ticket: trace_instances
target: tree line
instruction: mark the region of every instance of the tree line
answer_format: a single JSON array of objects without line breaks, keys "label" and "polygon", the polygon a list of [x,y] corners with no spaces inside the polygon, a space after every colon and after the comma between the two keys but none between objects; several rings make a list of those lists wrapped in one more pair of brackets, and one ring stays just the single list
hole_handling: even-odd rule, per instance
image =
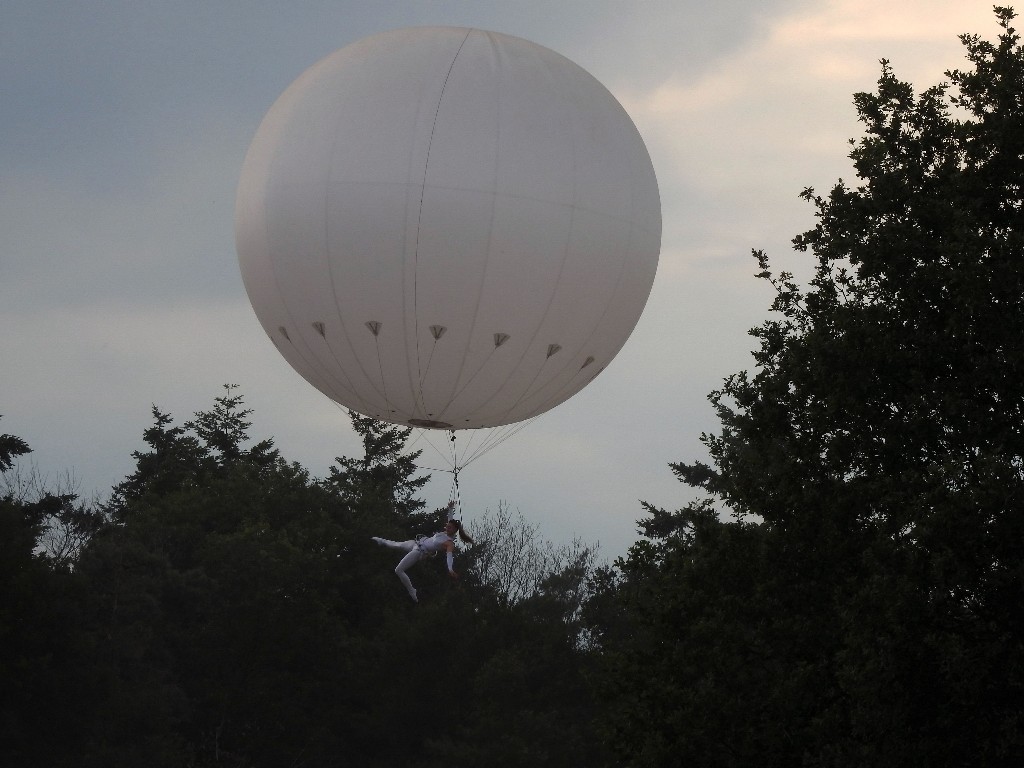
[{"label": "tree line", "polygon": [[859,182],[802,194],[815,211],[816,225],[793,242],[811,261],[814,276],[804,288],[757,251],[758,276],[776,289],[768,320],[753,330],[755,368],[735,373],[710,397],[720,428],[703,437],[711,460],[670,465],[696,497],[674,512],[645,504],[636,544],[609,566],[581,541],[561,547],[544,543],[528,522],[499,507],[476,531],[480,543],[459,553],[462,580],[449,583],[438,560],[419,565],[414,576],[426,599],[412,605],[394,577],[392,559],[368,543],[371,534],[401,539],[436,530],[441,518],[417,496],[425,481],[404,449],[407,429],[352,415],[365,455],[339,458],[322,479],[283,457],[270,440],[251,439],[249,413],[234,386],[182,425],[155,407],[132,473],[103,500],[84,501],[68,489],[40,488],[18,470],[30,447],[20,437],[0,434],[0,760],[14,766],[671,766],[1018,766],[1024,751],[1024,57],[1009,8],[995,8],[999,37],[962,36],[968,66],[918,94],[883,61],[876,91],[854,96],[864,132],[850,150]]}]

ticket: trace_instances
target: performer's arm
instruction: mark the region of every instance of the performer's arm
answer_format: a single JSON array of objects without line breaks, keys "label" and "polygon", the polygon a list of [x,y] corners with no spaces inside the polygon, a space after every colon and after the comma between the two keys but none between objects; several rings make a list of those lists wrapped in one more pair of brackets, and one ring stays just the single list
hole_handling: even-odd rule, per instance
[{"label": "performer's arm", "polygon": [[449,575],[454,579],[458,579],[459,577],[453,566],[454,558],[454,546],[450,541],[446,547],[446,559]]}]

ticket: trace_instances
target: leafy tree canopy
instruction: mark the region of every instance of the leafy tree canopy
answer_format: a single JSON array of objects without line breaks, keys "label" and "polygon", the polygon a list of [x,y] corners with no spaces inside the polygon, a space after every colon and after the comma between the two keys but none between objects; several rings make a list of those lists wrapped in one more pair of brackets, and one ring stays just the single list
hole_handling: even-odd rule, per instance
[{"label": "leafy tree canopy", "polygon": [[[605,607],[596,634],[603,638],[618,708],[616,742],[634,765],[666,765],[672,755],[709,765],[791,765],[1002,765],[1024,746],[1018,706],[1024,688],[1021,544],[1024,538],[1024,202],[1024,55],[1010,8],[994,9],[1001,31],[994,44],[974,35],[961,36],[969,67],[946,72],[948,81],[917,94],[884,60],[876,91],[853,99],[865,133],[851,147],[858,185],[838,182],[827,195],[802,192],[816,210],[817,225],[794,239],[795,248],[813,258],[814,278],[802,289],[789,273],[773,274],[766,254],[755,251],[761,277],[775,285],[774,316],[754,330],[756,371],[735,373],[711,397],[722,429],[704,437],[712,462],[677,463],[672,470],[710,498],[672,515],[652,508],[643,529],[651,541],[638,543],[592,608]],[[728,508],[735,522],[721,522],[711,504]],[[621,636],[622,615],[636,623],[632,634]]]}]

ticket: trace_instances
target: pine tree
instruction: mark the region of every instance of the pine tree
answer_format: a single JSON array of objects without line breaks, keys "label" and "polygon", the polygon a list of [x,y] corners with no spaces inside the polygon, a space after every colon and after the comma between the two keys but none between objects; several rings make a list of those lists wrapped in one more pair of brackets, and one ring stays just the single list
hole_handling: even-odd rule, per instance
[{"label": "pine tree", "polygon": [[415,496],[429,480],[429,476],[416,476],[418,469],[415,463],[422,452],[404,453],[404,448],[413,429],[383,422],[349,411],[353,427],[362,440],[364,451],[363,458],[336,457],[337,466],[331,466],[325,484],[340,496],[345,504],[386,527],[399,525],[409,533],[437,522],[421,512],[426,504]]}]

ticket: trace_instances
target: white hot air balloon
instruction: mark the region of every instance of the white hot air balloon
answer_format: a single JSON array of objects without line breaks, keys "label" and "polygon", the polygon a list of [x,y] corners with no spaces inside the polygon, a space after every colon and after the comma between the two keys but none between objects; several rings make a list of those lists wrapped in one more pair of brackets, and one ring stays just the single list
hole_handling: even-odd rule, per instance
[{"label": "white hot air balloon", "polygon": [[308,381],[339,404],[384,421],[418,427],[457,429],[503,426],[531,418],[566,400],[587,385],[620,350],[641,315],[655,277],[661,238],[660,198],[652,163],[637,129],[616,99],[588,73],[556,52],[518,38],[474,28],[409,28],[375,35],[338,50],[306,71],[279,98],[260,125],[245,160],[237,195],[236,240],[243,280],[255,313],[282,355]]}]

